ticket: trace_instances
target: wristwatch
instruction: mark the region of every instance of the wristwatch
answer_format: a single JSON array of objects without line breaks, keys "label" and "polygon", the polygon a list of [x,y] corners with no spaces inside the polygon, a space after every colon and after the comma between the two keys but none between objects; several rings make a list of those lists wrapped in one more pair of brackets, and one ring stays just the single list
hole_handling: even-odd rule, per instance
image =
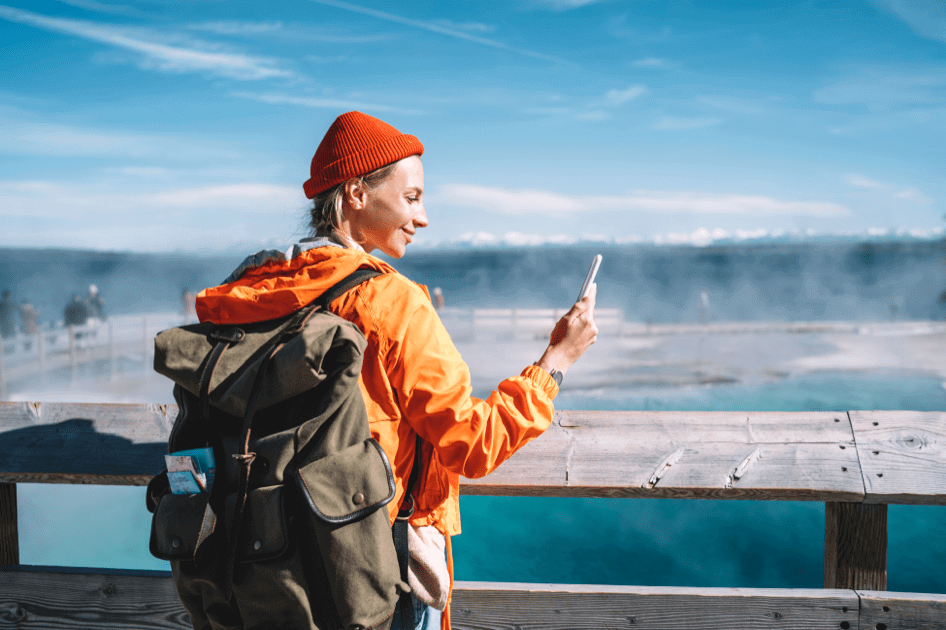
[{"label": "wristwatch", "polygon": [[[553,379],[560,388],[563,380],[563,373],[553,367],[548,370],[548,372]],[[538,362],[532,364],[538,366]]]}]

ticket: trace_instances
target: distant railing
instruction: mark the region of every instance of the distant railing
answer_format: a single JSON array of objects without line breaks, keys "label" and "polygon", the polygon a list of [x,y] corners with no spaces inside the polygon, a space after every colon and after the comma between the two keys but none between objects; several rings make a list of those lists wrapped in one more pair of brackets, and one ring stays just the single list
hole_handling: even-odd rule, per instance
[{"label": "distant railing", "polygon": [[[574,497],[626,497],[755,500],[825,501],[825,590],[554,585],[457,582],[451,610],[454,628],[598,628],[725,629],[946,628],[946,595],[886,592],[887,504],[946,505],[946,413],[902,411],[807,412],[630,412],[559,411],[550,429],[485,479],[460,481],[463,494]],[[0,570],[0,625],[8,619],[22,627],[187,628],[187,620],[166,572],[19,567],[15,483],[26,482],[143,485],[161,466],[168,433],[178,410],[174,406],[4,403],[0,407],[0,563],[9,565]]]},{"label": "distant railing", "polygon": [[8,398],[10,383],[25,379],[42,382],[49,373],[65,370],[74,378],[79,367],[84,364],[101,363],[110,377],[122,370],[119,361],[144,367],[150,373],[154,337],[159,331],[186,322],[186,317],[176,313],[153,313],[151,314],[115,316],[104,320],[93,320],[81,326],[57,326],[39,330],[31,335],[21,333],[9,338],[0,338],[0,401]]},{"label": "distant railing", "polygon": [[[468,341],[495,339],[506,340],[547,338],[557,322],[569,309],[490,308],[465,309],[461,308],[444,308],[439,311],[442,322],[455,340]],[[624,315],[622,310],[609,308],[596,308],[595,313],[595,320],[601,336],[621,336],[624,324]]]}]

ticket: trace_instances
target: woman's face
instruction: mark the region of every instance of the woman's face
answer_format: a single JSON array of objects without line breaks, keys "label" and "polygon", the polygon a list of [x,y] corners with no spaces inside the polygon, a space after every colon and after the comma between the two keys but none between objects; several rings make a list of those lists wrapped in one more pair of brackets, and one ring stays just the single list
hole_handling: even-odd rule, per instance
[{"label": "woman's face", "polygon": [[417,229],[428,225],[422,199],[424,180],[423,166],[419,156],[412,156],[399,161],[393,171],[377,188],[371,189],[365,186],[352,191],[354,195],[350,220],[352,237],[369,253],[376,249],[394,258],[399,258],[403,256]]}]

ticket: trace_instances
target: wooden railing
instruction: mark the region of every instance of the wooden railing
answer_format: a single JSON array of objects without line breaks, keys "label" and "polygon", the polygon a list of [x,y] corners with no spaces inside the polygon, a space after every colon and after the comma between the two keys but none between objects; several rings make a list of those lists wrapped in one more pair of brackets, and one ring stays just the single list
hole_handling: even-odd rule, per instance
[{"label": "wooden railing", "polygon": [[[899,411],[833,413],[625,412],[559,411],[551,428],[488,478],[462,481],[462,493],[496,495],[825,501],[825,589],[767,589],[505,584],[458,582],[452,606],[454,628],[668,628],[681,629],[946,628],[946,595],[886,592],[887,504],[946,505],[946,413]],[[0,627],[186,628],[188,623],[166,572],[18,567],[15,483],[32,482],[142,485],[159,469],[176,408],[157,405],[106,405],[2,403],[0,415],[0,563],[7,565],[0,572]]]}]

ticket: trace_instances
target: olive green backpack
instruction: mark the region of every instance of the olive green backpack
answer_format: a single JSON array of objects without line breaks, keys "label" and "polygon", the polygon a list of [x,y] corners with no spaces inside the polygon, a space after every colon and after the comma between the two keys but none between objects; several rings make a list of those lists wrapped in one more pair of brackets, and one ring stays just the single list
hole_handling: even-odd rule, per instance
[{"label": "olive green backpack", "polygon": [[[208,493],[171,494],[166,472],[154,478],[148,488],[148,508],[153,512],[150,552],[170,563],[179,595],[197,630],[246,629],[387,629],[400,596],[410,591],[406,583],[406,559],[399,563],[385,506],[394,498],[395,484],[390,464],[379,444],[371,437],[358,380],[366,341],[355,325],[327,311],[326,304],[378,272],[360,269],[298,312],[276,320],[236,327],[201,323],[163,331],[155,339],[155,370],[173,380],[179,412],[169,437],[169,452],[211,446],[217,470]],[[408,593],[401,604],[411,605]],[[417,478],[416,460],[411,481]]]}]

